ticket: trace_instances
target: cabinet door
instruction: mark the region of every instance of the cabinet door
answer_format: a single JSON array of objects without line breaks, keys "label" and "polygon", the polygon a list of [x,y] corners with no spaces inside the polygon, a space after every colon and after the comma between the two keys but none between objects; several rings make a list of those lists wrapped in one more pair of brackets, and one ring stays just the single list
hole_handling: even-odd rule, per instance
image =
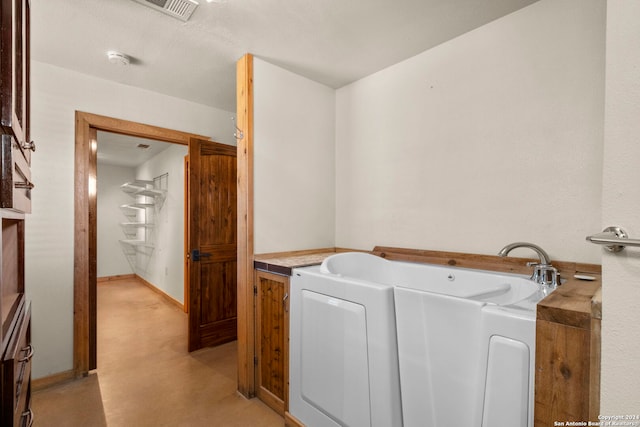
[{"label": "cabinet door", "polygon": [[22,154],[30,165],[30,153],[35,147],[29,140],[29,39],[29,19],[30,11],[29,0],[0,0],[2,9],[0,27],[0,70],[2,74],[0,81],[0,92],[1,98],[0,119],[3,129],[15,137]]},{"label": "cabinet door", "polygon": [[288,324],[289,320],[288,315],[289,277],[262,271],[256,271],[256,289],[257,293],[256,312],[257,323],[256,328],[256,339],[257,367],[256,372],[257,396],[268,405],[282,415],[287,408],[288,396],[288,349],[289,341]]},{"label": "cabinet door", "polygon": [[20,212],[27,213],[31,213],[31,191],[34,186],[31,180],[31,173],[30,168],[15,138],[8,134],[1,135],[0,157],[1,161],[0,170],[0,208],[12,209]]},{"label": "cabinet door", "polygon": [[[24,297],[24,219],[2,218],[2,244],[0,248],[1,261],[0,266],[0,315],[1,319],[0,338],[3,343],[7,343],[12,332]],[[5,353],[0,352],[0,356]]]},{"label": "cabinet door", "polygon": [[33,355],[33,349],[30,336],[30,305],[24,308],[23,304],[23,309],[20,313],[2,363],[2,426],[12,426],[17,427],[29,424],[33,417],[30,409],[31,377],[31,362]]}]

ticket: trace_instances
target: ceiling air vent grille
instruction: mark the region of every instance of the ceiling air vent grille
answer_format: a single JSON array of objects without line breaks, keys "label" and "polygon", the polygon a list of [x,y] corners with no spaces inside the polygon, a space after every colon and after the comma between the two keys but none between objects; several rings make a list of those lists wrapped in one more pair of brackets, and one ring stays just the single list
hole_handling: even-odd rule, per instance
[{"label": "ceiling air vent grille", "polygon": [[139,3],[164,13],[168,15],[186,22],[198,6],[197,2],[193,0],[133,0]]}]

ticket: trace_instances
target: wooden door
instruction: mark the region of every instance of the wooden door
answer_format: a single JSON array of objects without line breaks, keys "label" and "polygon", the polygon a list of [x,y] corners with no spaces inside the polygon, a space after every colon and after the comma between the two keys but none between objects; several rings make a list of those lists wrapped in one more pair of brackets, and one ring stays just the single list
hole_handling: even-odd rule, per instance
[{"label": "wooden door", "polygon": [[236,147],[199,139],[191,138],[189,145],[189,158],[190,168],[188,177],[189,201],[188,235],[190,251],[189,256],[189,315],[188,350],[192,351],[208,346],[213,346],[235,340],[237,335],[237,199],[236,172],[237,164]]}]

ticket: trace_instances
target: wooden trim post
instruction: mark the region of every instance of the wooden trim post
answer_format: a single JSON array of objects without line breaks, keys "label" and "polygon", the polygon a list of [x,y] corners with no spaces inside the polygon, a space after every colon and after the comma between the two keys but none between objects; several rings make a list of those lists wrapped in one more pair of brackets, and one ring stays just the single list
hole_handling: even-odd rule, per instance
[{"label": "wooden trim post", "polygon": [[255,375],[254,354],[255,350],[254,329],[255,315],[254,311],[253,262],[254,243],[253,238],[253,58],[252,54],[246,54],[237,63],[237,143],[238,149],[237,160],[238,188],[237,192],[238,208],[238,251],[237,258],[238,272],[237,276],[238,280],[237,292],[238,298],[237,316],[238,322],[238,391],[246,397],[253,397],[255,393]]}]

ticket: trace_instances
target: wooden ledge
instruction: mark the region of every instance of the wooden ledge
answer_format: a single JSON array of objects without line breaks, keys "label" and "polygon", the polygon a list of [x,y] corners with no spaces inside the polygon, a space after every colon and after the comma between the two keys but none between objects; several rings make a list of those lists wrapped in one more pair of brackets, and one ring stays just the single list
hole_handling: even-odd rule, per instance
[{"label": "wooden ledge", "polygon": [[302,267],[321,264],[325,258],[339,252],[356,251],[354,250],[339,248],[322,248],[317,249],[294,251],[273,253],[254,255],[254,268],[278,274],[290,276],[293,268]]}]

